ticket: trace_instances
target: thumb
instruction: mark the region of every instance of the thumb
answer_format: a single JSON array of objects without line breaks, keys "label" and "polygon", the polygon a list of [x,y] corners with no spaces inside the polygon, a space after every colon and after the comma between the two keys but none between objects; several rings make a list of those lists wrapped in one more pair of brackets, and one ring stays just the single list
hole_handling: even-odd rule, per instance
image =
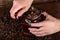
[{"label": "thumb", "polygon": [[47,13],[48,12],[44,12],[42,13],[46,18],[46,20],[55,20],[57,18],[55,18]]}]

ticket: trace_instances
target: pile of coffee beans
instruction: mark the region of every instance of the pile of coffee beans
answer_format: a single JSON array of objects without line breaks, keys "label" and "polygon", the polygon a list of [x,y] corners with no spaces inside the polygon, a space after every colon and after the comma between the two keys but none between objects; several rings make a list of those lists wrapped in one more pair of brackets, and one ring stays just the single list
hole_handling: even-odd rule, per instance
[{"label": "pile of coffee beans", "polygon": [[22,28],[24,27],[22,26],[26,24],[22,21],[24,21],[22,17],[21,17],[18,19],[12,19],[9,14],[11,13],[8,12],[6,13],[5,13],[1,16],[0,17],[0,40],[60,40],[60,32],[52,35],[41,37],[34,37],[24,36],[22,30],[23,32]]}]

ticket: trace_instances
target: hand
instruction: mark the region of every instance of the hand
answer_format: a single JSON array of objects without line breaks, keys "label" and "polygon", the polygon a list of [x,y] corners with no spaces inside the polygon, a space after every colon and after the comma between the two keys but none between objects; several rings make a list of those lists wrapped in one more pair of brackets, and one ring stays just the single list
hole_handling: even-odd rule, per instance
[{"label": "hand", "polygon": [[45,15],[43,16],[46,16],[46,20],[38,23],[31,23],[31,26],[34,27],[41,27],[39,29],[33,28],[29,28],[30,32],[38,37],[40,36],[44,36],[52,34],[57,32],[60,31],[60,20],[53,17],[45,12],[41,13]]},{"label": "hand", "polygon": [[15,19],[15,16],[14,16],[17,11],[20,10],[17,15],[17,18],[20,16],[29,9],[33,1],[34,0],[14,0],[13,3],[13,5],[10,11],[10,13],[11,17]]}]

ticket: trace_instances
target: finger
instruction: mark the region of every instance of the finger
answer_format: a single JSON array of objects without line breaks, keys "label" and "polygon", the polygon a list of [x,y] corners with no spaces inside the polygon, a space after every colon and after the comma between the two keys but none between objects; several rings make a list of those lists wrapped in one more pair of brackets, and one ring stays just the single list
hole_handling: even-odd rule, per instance
[{"label": "finger", "polygon": [[39,30],[33,30],[35,29],[31,30],[30,31],[30,32],[38,37],[49,35],[45,32],[44,28],[40,28]]},{"label": "finger", "polygon": [[22,6],[18,6],[18,3],[17,5],[13,5],[10,11],[10,13],[11,17],[15,19],[15,14],[19,9],[24,8]]},{"label": "finger", "polygon": [[37,36],[38,37],[42,37],[47,35],[43,33],[35,36]]},{"label": "finger", "polygon": [[43,31],[43,28],[35,29],[37,28],[29,28],[30,31],[34,32],[38,32]]},{"label": "finger", "polygon": [[34,32],[30,31],[31,33],[38,37],[40,37],[48,35],[49,34],[47,34],[43,31],[38,32]]},{"label": "finger", "polygon": [[37,36],[38,35],[42,36],[44,33],[44,31],[38,32],[34,32],[30,31],[31,33]]},{"label": "finger", "polygon": [[23,15],[27,10],[28,12],[29,7],[27,6],[28,7],[24,7],[23,9],[18,12],[17,17],[18,19],[18,17]]},{"label": "finger", "polygon": [[45,33],[43,31],[39,32],[34,32],[30,31],[31,33],[37,35],[41,35]]},{"label": "finger", "polygon": [[44,26],[46,22],[44,20],[43,22],[35,23],[31,23],[31,27],[40,27]]}]

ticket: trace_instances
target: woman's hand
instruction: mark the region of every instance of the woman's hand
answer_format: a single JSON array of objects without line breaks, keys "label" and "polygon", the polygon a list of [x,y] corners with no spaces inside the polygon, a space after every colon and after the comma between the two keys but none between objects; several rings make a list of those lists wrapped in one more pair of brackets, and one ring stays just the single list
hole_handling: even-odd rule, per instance
[{"label": "woman's hand", "polygon": [[41,13],[46,16],[46,20],[38,23],[31,23],[31,26],[34,27],[41,27],[39,29],[33,28],[29,28],[30,32],[35,35],[39,37],[40,36],[44,36],[52,34],[57,32],[60,31],[60,20],[53,17],[45,12]]},{"label": "woman's hand", "polygon": [[20,10],[17,15],[17,18],[20,16],[29,9],[33,1],[34,0],[14,0],[13,3],[13,5],[10,11],[10,13],[11,17],[15,19],[15,16],[14,16],[17,11]]}]

